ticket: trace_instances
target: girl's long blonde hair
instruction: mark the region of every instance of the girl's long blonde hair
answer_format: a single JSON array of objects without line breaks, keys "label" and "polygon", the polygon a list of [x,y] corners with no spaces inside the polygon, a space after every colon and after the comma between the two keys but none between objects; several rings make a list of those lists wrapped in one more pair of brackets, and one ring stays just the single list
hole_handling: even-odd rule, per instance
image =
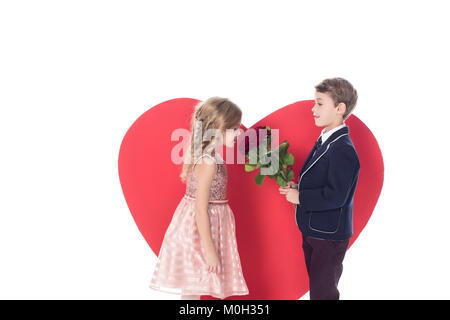
[{"label": "girl's long blonde hair", "polygon": [[[180,177],[183,182],[186,182],[188,172],[195,161],[191,160],[196,157],[195,142],[199,146],[201,146],[201,150],[197,150],[198,153],[203,154],[204,150],[213,153],[218,142],[214,135],[209,141],[204,139],[208,129],[217,129],[223,132],[237,125],[241,122],[242,113],[241,109],[227,98],[215,97],[211,97],[205,101],[197,104],[191,120],[191,135],[190,144],[187,152],[184,156],[184,163]],[[203,138],[203,141],[197,140]]]}]

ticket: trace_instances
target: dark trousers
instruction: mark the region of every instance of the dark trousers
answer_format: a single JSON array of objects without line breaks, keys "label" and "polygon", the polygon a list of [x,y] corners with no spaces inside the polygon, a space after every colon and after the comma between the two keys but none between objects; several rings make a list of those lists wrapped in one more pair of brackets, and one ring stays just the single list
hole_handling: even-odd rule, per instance
[{"label": "dark trousers", "polygon": [[333,240],[326,240],[318,239],[302,235],[303,237],[303,248],[307,270],[309,278],[310,290],[310,300],[339,300],[339,292],[337,286],[343,270],[342,262],[344,258],[350,239],[337,241]]}]

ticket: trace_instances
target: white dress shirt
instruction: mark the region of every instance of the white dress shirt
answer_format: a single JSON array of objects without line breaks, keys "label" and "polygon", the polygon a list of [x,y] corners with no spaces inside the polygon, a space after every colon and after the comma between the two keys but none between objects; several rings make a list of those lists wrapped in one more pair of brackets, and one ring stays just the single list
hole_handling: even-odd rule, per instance
[{"label": "white dress shirt", "polygon": [[322,144],[336,131],[346,126],[346,124],[344,123],[328,131],[324,128],[321,133],[322,140]]}]

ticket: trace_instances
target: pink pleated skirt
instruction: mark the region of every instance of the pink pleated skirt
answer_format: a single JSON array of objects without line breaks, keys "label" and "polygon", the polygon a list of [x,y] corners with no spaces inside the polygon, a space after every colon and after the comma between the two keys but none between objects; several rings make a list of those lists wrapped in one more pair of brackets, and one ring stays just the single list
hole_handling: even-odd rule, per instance
[{"label": "pink pleated skirt", "polygon": [[164,237],[154,272],[149,287],[159,291],[181,295],[209,295],[221,299],[235,295],[245,295],[249,293],[242,271],[235,233],[235,221],[233,213],[226,200],[209,203],[208,208],[212,238],[218,253],[221,264],[221,273],[208,272],[205,258],[205,251],[201,243],[195,217],[195,199],[185,195],[180,202],[175,211]]}]

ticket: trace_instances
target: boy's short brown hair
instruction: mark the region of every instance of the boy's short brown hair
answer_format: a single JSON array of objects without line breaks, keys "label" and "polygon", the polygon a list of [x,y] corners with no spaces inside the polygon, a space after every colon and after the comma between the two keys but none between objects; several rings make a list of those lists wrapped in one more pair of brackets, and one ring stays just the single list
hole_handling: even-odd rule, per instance
[{"label": "boy's short brown hair", "polygon": [[357,92],[351,84],[350,82],[342,78],[330,78],[322,81],[322,82],[315,86],[316,91],[323,93],[328,93],[334,101],[336,106],[340,103],[344,103],[346,106],[346,110],[343,116],[343,120],[347,119],[354,109],[358,98]]}]

